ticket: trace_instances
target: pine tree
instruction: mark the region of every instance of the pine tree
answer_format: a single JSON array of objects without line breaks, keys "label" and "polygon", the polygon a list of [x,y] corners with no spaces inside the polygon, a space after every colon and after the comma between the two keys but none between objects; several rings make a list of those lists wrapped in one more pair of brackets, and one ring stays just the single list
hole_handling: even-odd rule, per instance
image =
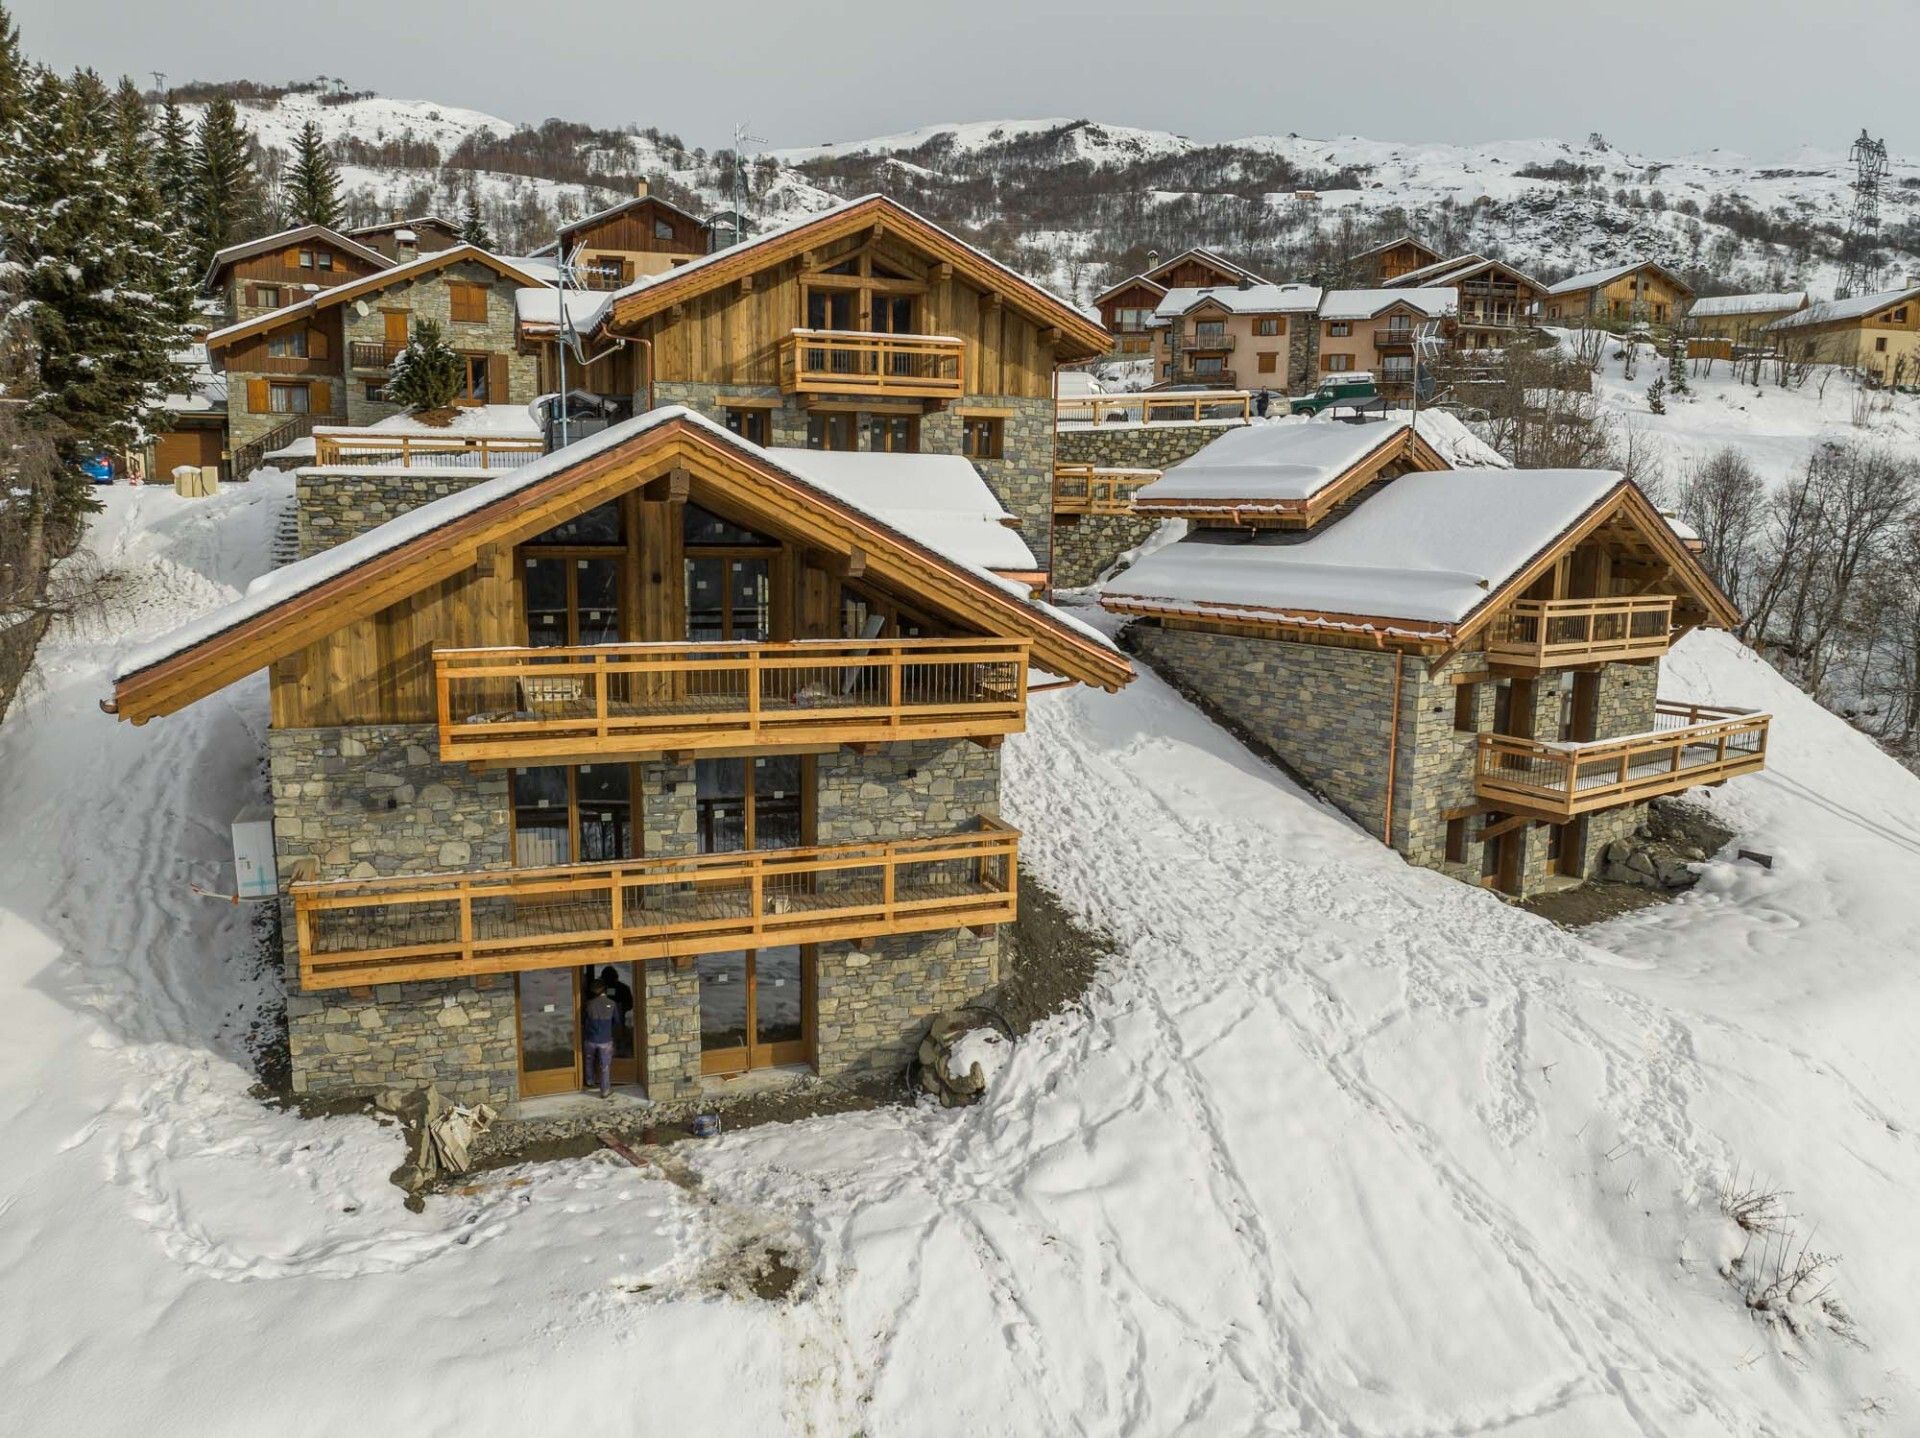
[{"label": "pine tree", "polygon": [[387,399],[417,413],[443,409],[451,405],[463,386],[463,359],[446,343],[438,321],[423,318],[416,326],[409,343],[394,361],[386,388]]},{"label": "pine tree", "polygon": [[461,232],[461,239],[466,243],[486,251],[492,249],[492,241],[481,213],[476,191],[470,187],[466,194]]},{"label": "pine tree", "polygon": [[176,223],[185,224],[190,214],[193,178],[193,155],[194,139],[192,130],[170,93],[157,121],[153,165],[155,182],[170,216]]},{"label": "pine tree", "polygon": [[156,161],[157,145],[144,96],[130,78],[123,78],[113,96],[107,119],[110,172],[119,178],[119,197],[125,212],[125,237],[130,243],[131,284],[157,298],[174,326],[183,326],[191,314],[195,287],[188,247],[177,220],[161,192]]},{"label": "pine tree", "polygon": [[295,138],[293,157],[286,184],[286,202],[291,223],[337,227],[340,217],[337,168],[327,152],[317,124],[309,119]]},{"label": "pine tree", "polygon": [[1669,340],[1667,388],[1673,395],[1683,397],[1692,393],[1687,371],[1687,340],[1676,327]]},{"label": "pine tree", "polygon": [[266,213],[265,197],[253,161],[250,138],[240,123],[232,100],[219,95],[210,101],[197,132],[192,167],[191,214],[196,245],[195,265],[203,269],[219,249],[253,236]]},{"label": "pine tree", "polygon": [[1646,396],[1650,411],[1658,416],[1667,413],[1665,401],[1667,389],[1667,381],[1664,374],[1656,374],[1647,389]]}]

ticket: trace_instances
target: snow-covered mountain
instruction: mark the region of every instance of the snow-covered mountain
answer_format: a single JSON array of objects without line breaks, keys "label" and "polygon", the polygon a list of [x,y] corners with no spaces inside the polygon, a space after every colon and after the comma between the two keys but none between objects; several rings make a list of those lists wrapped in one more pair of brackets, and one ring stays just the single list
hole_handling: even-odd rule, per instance
[{"label": "snow-covered mountain", "polygon": [[[1204,243],[1282,278],[1338,275],[1340,258],[1389,232],[1412,226],[1442,249],[1491,252],[1547,278],[1646,255],[1688,273],[1702,289],[1803,287],[1829,294],[1837,277],[1834,258],[1853,198],[1843,135],[1772,161],[1720,149],[1665,157],[1618,149],[1596,134],[1578,142],[1539,138],[1464,145],[1272,134],[1213,144],[1162,131],[1059,118],[936,124],[879,138],[773,149],[749,156],[741,168],[744,209],[765,222],[820,209],[837,197],[881,189],[961,230],[1082,302],[1157,251]],[[536,128],[437,101],[323,94],[304,89],[240,100],[242,118],[267,150],[283,152],[309,117],[340,147],[356,220],[427,207],[456,208],[470,189],[479,197],[504,248],[525,248],[547,237],[553,223],[625,195],[640,178],[679,202],[711,211],[730,203],[732,155],[689,147],[662,129],[603,130],[551,120]],[[1920,160],[1893,159],[1883,201],[1884,277],[1890,284],[1920,270]]]}]

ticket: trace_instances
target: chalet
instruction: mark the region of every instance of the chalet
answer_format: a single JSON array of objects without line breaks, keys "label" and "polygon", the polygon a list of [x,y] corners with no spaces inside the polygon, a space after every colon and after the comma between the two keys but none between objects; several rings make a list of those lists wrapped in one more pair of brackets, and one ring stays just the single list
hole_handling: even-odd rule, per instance
[{"label": "chalet", "polygon": [[1436,338],[1451,338],[1458,297],[1451,288],[1377,288],[1326,291],[1317,312],[1317,366],[1320,377],[1363,371],[1372,372],[1381,388],[1390,392],[1410,391],[1414,382],[1415,341],[1429,327]]},{"label": "chalet", "polygon": [[1807,309],[1811,300],[1805,291],[1789,292],[1719,295],[1696,299],[1688,309],[1686,317],[1689,333],[1696,337],[1748,344],[1758,342],[1764,330],[1775,321]]},{"label": "chalet", "polygon": [[1730,626],[1738,616],[1687,546],[1633,484],[1614,473],[1450,467],[1427,439],[1428,415],[1415,435],[1403,420],[1357,425],[1298,419],[1232,431],[1136,494],[1140,511],[1189,521],[1188,538],[1154,552],[1105,584],[1102,606],[1134,618],[1138,651],[1241,724],[1357,823],[1415,863],[1519,896],[1592,874],[1605,847],[1641,826],[1648,800],[1763,768],[1769,716],[1659,699],[1659,662],[1676,638],[1697,625]]},{"label": "chalet", "polygon": [[1157,307],[1167,292],[1166,287],[1141,275],[1134,275],[1096,296],[1094,302],[1102,324],[1115,337],[1112,357],[1122,359],[1139,357],[1152,353],[1154,339],[1153,320]]},{"label": "chalet", "polygon": [[[1099,358],[1111,348],[1108,334],[1065,302],[889,199],[871,195],[805,218],[598,296],[573,314],[578,342],[566,354],[568,391],[584,391],[640,413],[661,404],[684,404],[756,443],[822,450],[961,455],[971,460],[1018,525],[1041,570],[1049,561],[1054,430],[1053,376],[1058,368]],[[562,353],[552,323],[523,326],[524,347],[540,356],[542,391],[558,391]],[[555,300],[542,313],[551,321],[560,314]]]},{"label": "chalet", "polygon": [[1589,323],[1675,325],[1685,316],[1694,292],[1675,273],[1651,261],[1638,261],[1577,274],[1548,286],[1541,302],[1541,319],[1550,324],[1579,326]]},{"label": "chalet", "polygon": [[1476,254],[1462,254],[1397,276],[1382,283],[1389,288],[1445,288],[1455,292],[1453,347],[1469,351],[1503,349],[1517,332],[1536,323],[1536,309],[1546,290],[1513,266]]},{"label": "chalet", "polygon": [[1225,286],[1169,289],[1156,307],[1152,320],[1159,335],[1156,362],[1159,381],[1170,385],[1197,385],[1215,389],[1250,388],[1287,389],[1310,380],[1315,316],[1323,292],[1317,287],[1303,284],[1272,284],[1247,281]]},{"label": "chalet", "polygon": [[707,225],[700,218],[649,193],[643,181],[635,197],[566,225],[559,230],[557,248],[572,263],[575,281],[592,290],[617,290],[641,277],[656,275],[707,254],[710,247]]},{"label": "chalet", "polygon": [[320,225],[307,225],[217,250],[200,285],[203,294],[221,300],[221,311],[230,323],[290,305],[323,290],[369,276],[389,267],[392,261],[378,250]]},{"label": "chalet", "polygon": [[516,290],[539,284],[535,277],[486,252],[464,245],[381,269],[215,331],[206,338],[210,362],[227,377],[229,441],[235,477],[246,477],[264,455],[307,435],[315,424],[366,424],[397,412],[384,395],[385,378],[419,318],[437,319],[449,344],[466,358],[466,382],[459,404],[526,402],[535,397],[536,366],[532,356],[521,354],[516,328]]},{"label": "chalet", "polygon": [[1855,368],[1879,383],[1910,385],[1920,382],[1920,285],[1820,303],[1772,322],[1762,333],[1790,357],[1804,362],[1834,364]]},{"label": "chalet", "polygon": [[1143,277],[1169,290],[1268,283],[1263,277],[1208,249],[1192,247],[1163,262],[1154,254],[1149,254],[1149,268],[1143,272]]},{"label": "chalet", "polygon": [[436,216],[424,215],[411,218],[396,217],[389,221],[352,228],[346,232],[349,237],[399,263],[454,248],[465,243],[461,225]]},{"label": "chalet", "polygon": [[[993,987],[1005,926],[1016,918],[1019,835],[999,818],[999,740],[1025,726],[1029,671],[1115,690],[1132,676],[1117,650],[998,572],[1034,563],[974,468],[963,457],[765,448],[699,413],[670,405],[553,452],[454,478],[440,497],[276,572],[244,597],[125,658],[108,708],[134,723],[160,719],[263,668],[270,670],[272,815],[286,934],[293,1088],[319,1097],[435,1083],[454,1098],[503,1105],[582,1087],[582,998],[610,970],[623,1013],[613,1073],[657,1100],[686,1099],[720,1076],[791,1066],[834,1078],[903,1066],[927,1017]],[[418,478],[407,463],[366,468],[399,495]]]},{"label": "chalet", "polygon": [[1380,286],[1412,272],[1435,264],[1443,258],[1442,254],[1411,233],[1405,233],[1348,258],[1347,269],[1352,279],[1362,286]]}]

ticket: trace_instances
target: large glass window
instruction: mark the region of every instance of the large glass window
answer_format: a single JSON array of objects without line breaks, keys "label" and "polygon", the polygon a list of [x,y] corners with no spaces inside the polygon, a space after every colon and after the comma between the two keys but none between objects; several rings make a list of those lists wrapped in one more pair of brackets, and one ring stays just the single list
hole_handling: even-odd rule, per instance
[{"label": "large glass window", "polygon": [[574,766],[528,766],[513,770],[511,787],[514,828],[514,862],[517,867],[535,868],[574,863],[611,863],[637,856],[632,816],[635,784],[631,765],[610,763]]},{"label": "large glass window", "polygon": [[700,852],[709,853],[800,847],[808,842],[803,789],[813,781],[810,762],[806,756],[787,755],[697,760],[696,765],[696,806]]}]

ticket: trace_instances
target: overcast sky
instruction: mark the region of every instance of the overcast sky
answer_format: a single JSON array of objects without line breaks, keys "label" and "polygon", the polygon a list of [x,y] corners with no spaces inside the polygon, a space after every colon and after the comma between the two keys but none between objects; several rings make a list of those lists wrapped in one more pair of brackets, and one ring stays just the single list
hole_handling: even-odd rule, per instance
[{"label": "overcast sky", "polygon": [[1614,143],[1660,155],[1722,146],[1769,158],[1807,142],[1843,150],[1864,125],[1898,154],[1920,154],[1920,111],[1911,77],[1920,46],[1920,0],[1286,0],[1198,5],[961,0],[939,6],[782,0],[557,0],[311,0],[303,6],[260,0],[10,0],[30,56],[64,68],[86,63],[109,74],[269,81],[329,74],[394,97],[434,99],[528,122],[555,115],[605,126],[657,125],[711,149],[744,120],[773,147],[873,136],[938,121],[992,118],[1086,117],[1180,132],[1203,141],[1282,132],[1464,142],[1546,135],[1577,140],[1598,129]]}]

